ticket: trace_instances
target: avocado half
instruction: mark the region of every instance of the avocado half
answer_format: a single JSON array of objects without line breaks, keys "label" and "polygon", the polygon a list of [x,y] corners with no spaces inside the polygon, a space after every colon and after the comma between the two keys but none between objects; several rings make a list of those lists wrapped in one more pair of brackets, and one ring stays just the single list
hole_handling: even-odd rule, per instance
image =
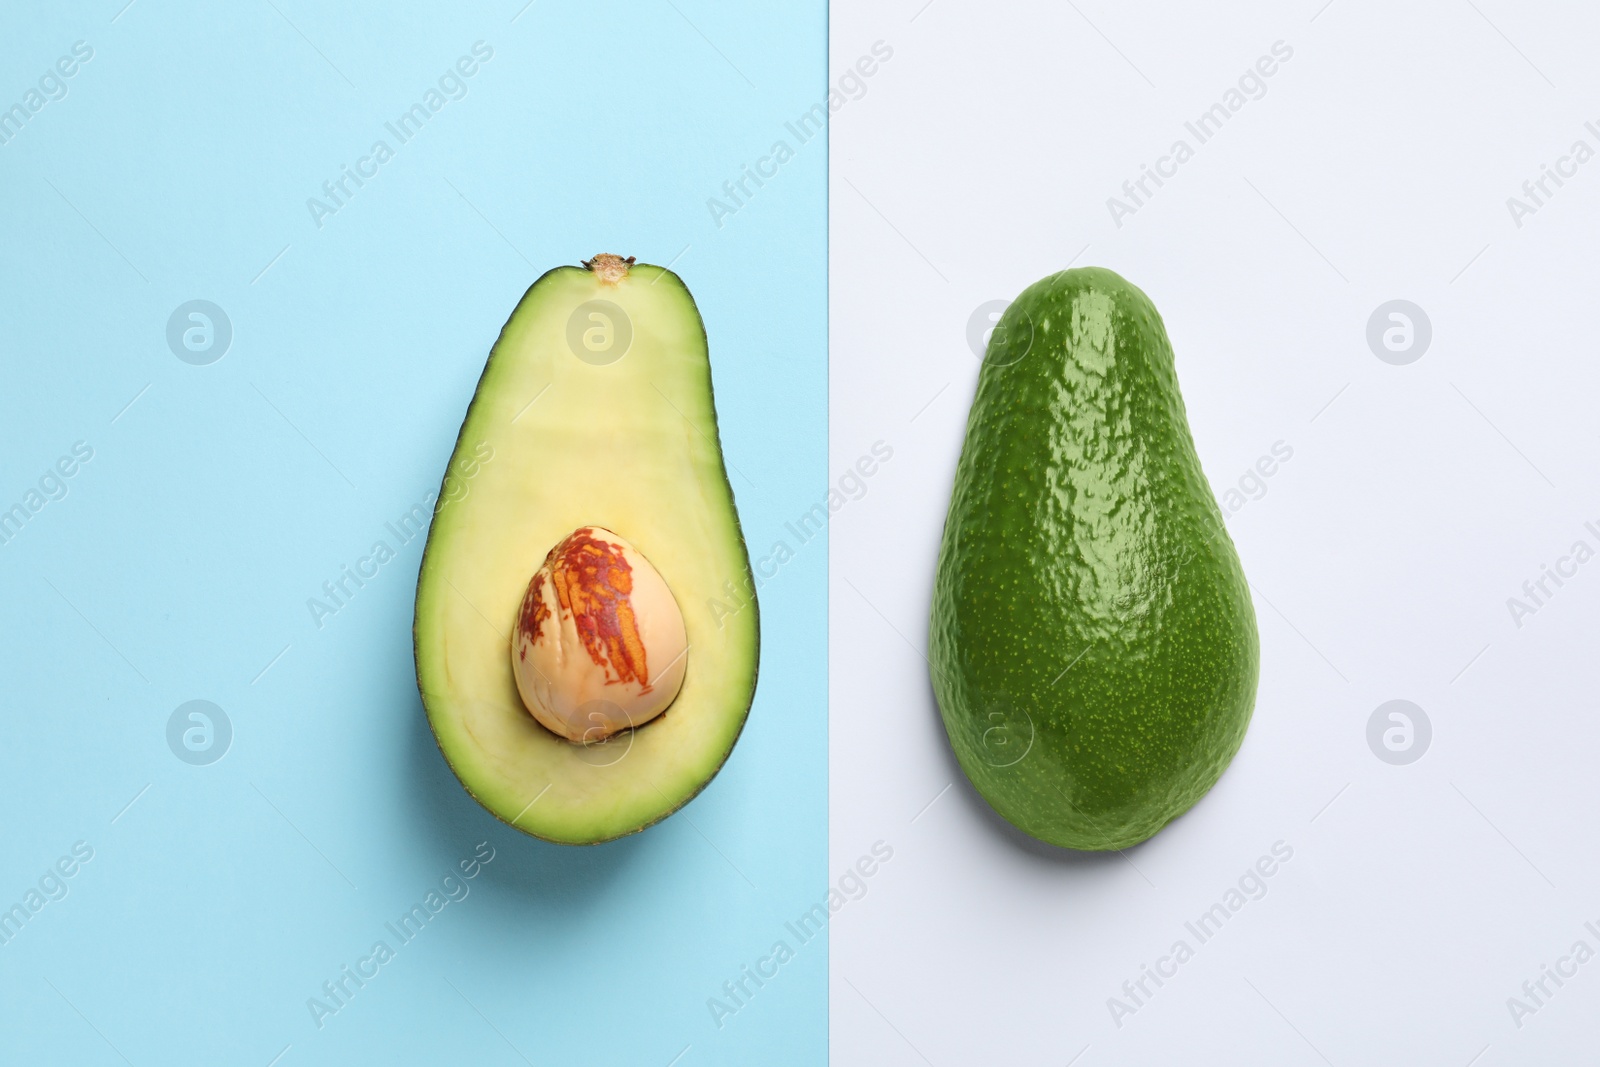
[{"label": "avocado half", "polygon": [[1080,850],[1122,849],[1147,839],[1196,803],[1216,783],[1242,744],[1255,702],[1260,654],[1249,586],[1194,447],[1165,326],[1147,295],[1111,270],[1081,267],[1054,274],[1027,288],[1004,312],[991,337],[970,412],[934,581],[928,656],[935,692],[951,745],[967,777],[997,812],[1023,831],[1052,844]]},{"label": "avocado half", "polygon": [[[719,442],[706,335],[698,309],[681,279],[666,269],[603,254],[581,267],[563,266],[547,272],[526,291],[491,350],[441,487],[422,562],[415,605],[414,648],[418,687],[439,749],[466,790],[494,815],[526,833],[554,842],[591,845],[642,830],[677,810],[706,786],[728,757],[746,720],[756,685],[759,633],[753,578]],[[510,647],[525,589],[548,552],[575,530],[592,526],[614,531],[638,549],[664,578],[682,612],[688,641],[683,685],[664,714],[595,744],[572,743],[541,726],[523,705],[514,676]]]}]

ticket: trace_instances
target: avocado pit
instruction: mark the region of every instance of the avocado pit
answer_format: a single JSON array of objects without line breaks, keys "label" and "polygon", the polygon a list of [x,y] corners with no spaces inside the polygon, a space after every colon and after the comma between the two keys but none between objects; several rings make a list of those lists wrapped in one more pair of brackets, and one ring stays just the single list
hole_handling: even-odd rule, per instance
[{"label": "avocado pit", "polygon": [[686,672],[687,635],[682,612],[662,575],[630,542],[603,527],[585,526],[573,531],[551,549],[525,589],[511,643],[511,659],[518,691],[525,708],[542,726],[571,742],[585,744],[598,743],[625,729],[640,727],[665,711],[680,691]]}]

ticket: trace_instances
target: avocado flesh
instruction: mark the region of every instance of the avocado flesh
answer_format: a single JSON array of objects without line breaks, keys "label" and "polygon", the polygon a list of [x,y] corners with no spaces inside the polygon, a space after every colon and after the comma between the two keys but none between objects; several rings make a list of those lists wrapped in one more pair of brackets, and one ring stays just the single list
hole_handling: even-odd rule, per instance
[{"label": "avocado flesh", "polygon": [[1144,293],[1108,269],[1084,268],[1060,272],[1031,285],[1009,306],[994,331],[972,404],[936,572],[929,643],[932,680],[947,734],[965,774],[994,809],[1016,827],[1048,843],[1081,850],[1121,849],[1145,840],[1196,803],[1215,784],[1242,743],[1255,701],[1259,657],[1256,624],[1247,582],[1192,443],[1164,324]]},{"label": "avocado flesh", "polygon": [[[414,630],[418,687],[440,750],[468,792],[495,815],[529,834],[561,843],[594,844],[643,829],[678,809],[707,784],[728,757],[754,698],[759,630],[746,551],[720,451],[705,330],[694,301],[678,276],[662,268],[636,264],[612,284],[588,269],[557,267],[529,287],[494,345],[459,436],[428,537],[419,577]],[[509,645],[523,593],[550,548],[583,525],[604,527],[626,538],[655,565],[682,607],[689,645],[683,687],[666,711],[648,723],[595,745],[574,744],[541,727],[519,699]],[[589,301],[607,301],[622,311],[633,336],[622,358],[605,363],[578,358],[570,341],[575,312],[584,328]],[[707,606],[732,584],[749,607],[720,617]]]}]

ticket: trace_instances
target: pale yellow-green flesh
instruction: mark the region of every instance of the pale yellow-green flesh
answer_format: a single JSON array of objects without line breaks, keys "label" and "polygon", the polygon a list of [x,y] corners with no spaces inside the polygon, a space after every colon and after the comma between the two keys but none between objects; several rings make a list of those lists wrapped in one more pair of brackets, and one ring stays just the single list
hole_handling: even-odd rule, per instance
[{"label": "pale yellow-green flesh", "polygon": [[[423,559],[417,596],[415,632],[419,687],[440,748],[466,788],[495,815],[532,834],[562,842],[590,843],[636,831],[669,814],[691,798],[720,768],[740,732],[754,693],[759,634],[747,558],[719,446],[705,334],[691,297],[675,274],[642,264],[613,286],[578,268],[561,268],[543,276],[520,302],[495,346],[462,430]],[[658,719],[587,748],[558,738],[536,722],[522,705],[512,673],[510,643],[523,593],[550,547],[586,524],[606,528],[630,541],[662,574],[684,614],[689,645],[685,681],[675,701]],[[568,342],[569,319],[580,304],[605,299],[621,308],[633,326],[632,344],[620,360],[600,367],[577,358]],[[488,447],[493,453],[469,478],[462,474]]]}]

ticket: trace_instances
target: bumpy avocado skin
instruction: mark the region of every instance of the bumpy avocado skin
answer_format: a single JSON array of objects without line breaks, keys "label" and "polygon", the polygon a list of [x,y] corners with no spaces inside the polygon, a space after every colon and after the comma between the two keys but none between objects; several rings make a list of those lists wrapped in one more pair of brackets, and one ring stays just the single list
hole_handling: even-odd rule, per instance
[{"label": "bumpy avocado skin", "polygon": [[1147,295],[1110,270],[1083,267],[1057,273],[1030,286],[1009,306],[994,332],[972,405],[937,566],[929,644],[933,684],[949,739],[967,777],[998,813],[1026,833],[1052,844],[1082,850],[1122,849],[1147,839],[1198,801],[1217,781],[1241,745],[1254,706],[1259,660],[1256,622],[1246,579],[1193,445],[1165,327]]}]

